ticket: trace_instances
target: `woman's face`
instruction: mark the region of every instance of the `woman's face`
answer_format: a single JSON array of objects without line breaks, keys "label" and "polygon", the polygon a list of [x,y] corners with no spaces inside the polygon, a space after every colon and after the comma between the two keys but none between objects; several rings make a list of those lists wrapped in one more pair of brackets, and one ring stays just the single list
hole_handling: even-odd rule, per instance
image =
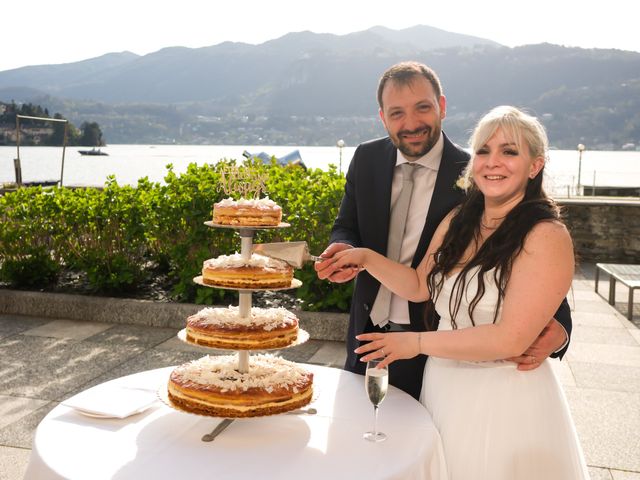
[{"label": "woman's face", "polygon": [[523,198],[528,180],[535,177],[544,166],[544,159],[540,157],[532,158],[525,142],[521,142],[522,151],[515,140],[506,136],[502,129],[497,129],[493,136],[483,145],[474,152],[472,173],[474,182],[483,194],[486,202],[493,204],[503,204],[513,202],[517,203]]}]

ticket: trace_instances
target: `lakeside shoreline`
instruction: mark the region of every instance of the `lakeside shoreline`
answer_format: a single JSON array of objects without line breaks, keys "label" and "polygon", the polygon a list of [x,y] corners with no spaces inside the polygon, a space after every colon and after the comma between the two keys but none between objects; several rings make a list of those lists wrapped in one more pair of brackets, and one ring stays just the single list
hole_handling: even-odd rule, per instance
[{"label": "lakeside shoreline", "polygon": [[[339,172],[346,173],[356,146],[338,147],[289,146],[191,145],[132,145],[114,144],[103,148],[110,156],[90,157],[80,155],[75,149],[67,148],[64,166],[63,185],[102,186],[109,175],[114,175],[119,184],[135,185],[140,178],[146,177],[153,182],[162,182],[167,172],[166,165],[172,164],[176,174],[185,172],[189,164],[217,163],[222,158],[244,160],[242,154],[245,150],[254,155],[262,152],[279,157],[298,149],[307,168],[326,170],[333,164]],[[640,151],[605,151],[585,150],[580,161],[577,150],[549,150],[550,159],[545,169],[548,189],[558,195],[575,194],[578,183],[585,189],[596,186],[640,187]],[[62,167],[61,147],[21,147],[22,178],[24,182],[33,181],[60,180]],[[16,181],[13,160],[16,155],[15,147],[0,147],[0,183]]]}]

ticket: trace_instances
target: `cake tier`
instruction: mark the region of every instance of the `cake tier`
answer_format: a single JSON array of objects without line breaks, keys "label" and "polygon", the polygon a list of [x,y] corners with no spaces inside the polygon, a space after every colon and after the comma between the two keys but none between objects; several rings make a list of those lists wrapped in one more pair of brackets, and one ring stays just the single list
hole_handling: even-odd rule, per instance
[{"label": "cake tier", "polygon": [[208,285],[237,288],[254,288],[261,289],[290,287],[293,277],[293,268],[285,262],[254,253],[247,261],[240,254],[226,255],[204,261],[202,272],[202,282]]},{"label": "cake tier", "polygon": [[283,308],[252,308],[249,317],[244,318],[240,317],[238,306],[227,308],[206,308],[187,319],[186,336],[187,341],[208,347],[231,349],[269,349],[289,346],[297,340],[298,334],[298,319],[294,314]]},{"label": "cake tier", "polygon": [[228,198],[214,204],[213,211],[213,222],[222,225],[253,226],[277,226],[280,222],[282,218],[282,208],[268,198],[258,199],[243,199],[235,200]]},{"label": "cake tier", "polygon": [[231,418],[261,416],[285,412],[302,407],[311,401],[313,393],[313,375],[294,363],[269,355],[253,355],[249,361],[249,371],[245,373],[237,372],[237,356],[207,356],[195,361],[179,366],[171,373],[168,386],[168,398],[179,409],[204,415],[227,417]]}]

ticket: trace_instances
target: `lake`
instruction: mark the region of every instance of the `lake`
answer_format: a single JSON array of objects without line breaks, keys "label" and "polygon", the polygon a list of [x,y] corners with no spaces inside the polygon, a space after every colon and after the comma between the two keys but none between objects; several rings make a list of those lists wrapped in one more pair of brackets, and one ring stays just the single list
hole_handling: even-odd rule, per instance
[{"label": "lake", "polygon": [[[263,152],[280,157],[298,148],[305,164],[310,168],[328,169],[330,164],[340,166],[340,149],[335,146],[306,147],[278,146],[163,145],[110,145],[101,149],[110,156],[81,156],[77,151],[83,147],[66,147],[63,180],[64,185],[102,185],[108,175],[115,175],[119,184],[135,184],[139,178],[146,176],[152,181],[161,182],[166,173],[166,165],[171,163],[177,173],[184,172],[190,163],[202,164],[214,163],[223,158],[242,160],[242,152],[246,150],[254,154]],[[577,183],[579,166],[582,186],[620,186],[635,187],[640,186],[640,151],[584,151],[580,163],[578,151],[562,150],[551,150],[546,170],[547,188],[557,195],[574,194]],[[62,147],[20,147],[23,181],[60,180]],[[13,160],[16,156],[16,147],[2,146],[0,150],[0,182],[15,182]],[[342,149],[341,172],[346,172],[355,148],[347,146]]]}]

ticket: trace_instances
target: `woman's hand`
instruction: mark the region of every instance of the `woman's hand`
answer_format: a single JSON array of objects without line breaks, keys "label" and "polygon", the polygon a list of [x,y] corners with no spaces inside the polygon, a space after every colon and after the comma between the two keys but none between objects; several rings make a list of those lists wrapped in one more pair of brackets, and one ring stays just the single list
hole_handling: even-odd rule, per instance
[{"label": "woman's hand", "polygon": [[338,242],[329,245],[321,255],[319,260],[314,263],[314,269],[316,270],[318,278],[322,280],[326,279],[331,282],[338,283],[344,283],[353,279],[358,273],[360,269],[351,267],[345,268],[336,268],[333,257],[338,252],[348,249],[355,248],[348,244]]},{"label": "woman's hand", "polygon": [[361,269],[366,268],[366,263],[373,252],[367,248],[352,248],[344,250],[335,253],[332,258],[333,262],[333,267],[337,269],[342,268],[356,268]]},{"label": "woman's hand", "polygon": [[364,341],[369,342],[361,346],[353,351],[357,354],[372,352],[359,359],[363,362],[378,358],[385,358],[380,366],[386,366],[396,360],[413,358],[421,353],[420,346],[422,332],[394,332],[392,333],[369,333],[356,336],[359,341]]}]

